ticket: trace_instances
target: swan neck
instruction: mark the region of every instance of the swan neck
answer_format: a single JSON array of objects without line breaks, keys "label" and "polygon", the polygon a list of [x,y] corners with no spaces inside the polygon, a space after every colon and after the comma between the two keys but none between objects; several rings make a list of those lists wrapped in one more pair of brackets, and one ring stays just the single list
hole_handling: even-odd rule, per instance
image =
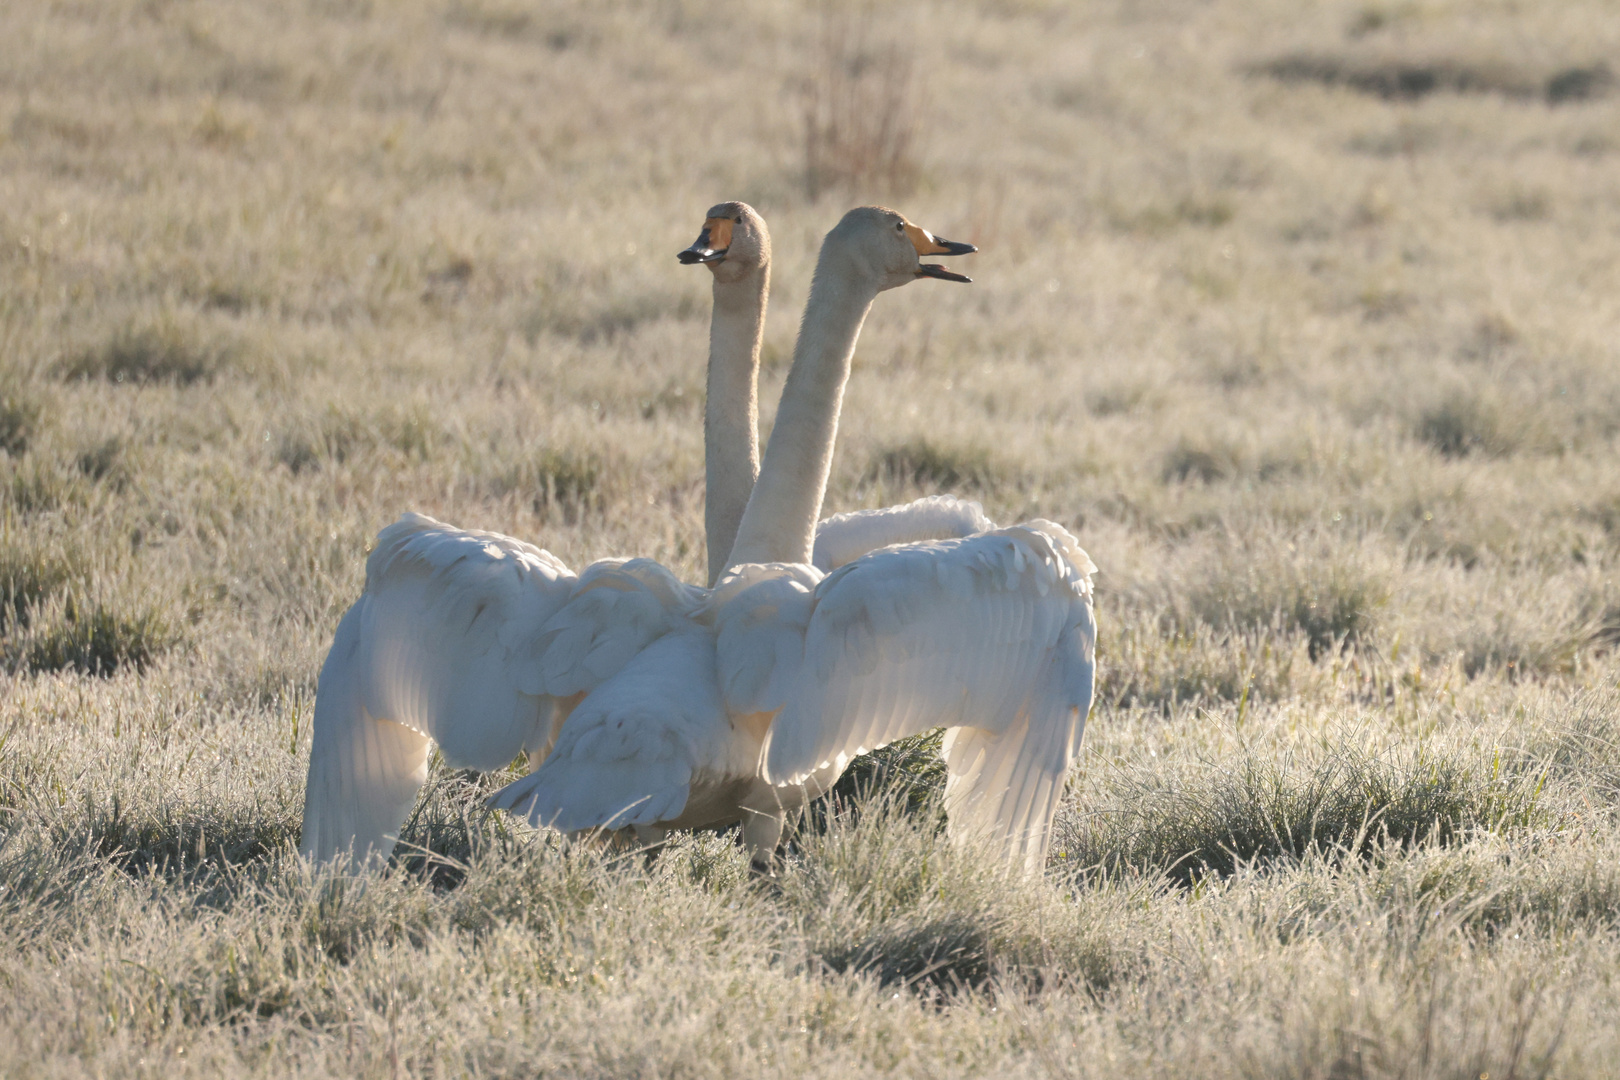
[{"label": "swan neck", "polygon": [[734,282],[714,281],[705,411],[706,504],[705,515],[709,585],[713,584],[723,571],[759,471],[757,376],[769,285],[769,263]]},{"label": "swan neck", "polygon": [[758,476],[727,565],[749,562],[809,562],[834,449],[841,404],[859,332],[880,286],[857,271],[841,255],[830,235],[821,252],[778,411]]}]

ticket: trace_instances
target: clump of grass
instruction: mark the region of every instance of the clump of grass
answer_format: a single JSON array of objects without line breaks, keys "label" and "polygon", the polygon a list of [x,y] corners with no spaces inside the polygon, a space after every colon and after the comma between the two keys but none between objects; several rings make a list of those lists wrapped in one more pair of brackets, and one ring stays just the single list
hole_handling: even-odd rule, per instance
[{"label": "clump of grass", "polygon": [[1566,625],[1547,617],[1549,613],[1541,610],[1527,612],[1511,609],[1458,631],[1461,669],[1472,679],[1487,673],[1494,673],[1510,680],[1543,677],[1571,672],[1583,650],[1593,639],[1595,629],[1588,623]]},{"label": "clump of grass", "polygon": [[1146,410],[1157,404],[1161,395],[1160,388],[1148,381],[1140,380],[1122,381],[1088,390],[1085,396],[1086,405],[1091,414],[1098,417],[1124,415]]},{"label": "clump of grass", "polygon": [[1242,464],[1238,451],[1234,447],[1211,444],[1200,445],[1183,439],[1165,454],[1161,475],[1167,483],[1183,483],[1191,481],[1207,484],[1231,478],[1241,472]]},{"label": "clump of grass", "polygon": [[526,340],[533,345],[545,334],[575,338],[585,345],[612,341],[647,324],[670,318],[682,320],[696,316],[700,307],[691,293],[654,286],[637,289],[619,288],[605,295],[592,289],[588,299],[576,285],[543,290],[538,303],[522,320],[520,328]]},{"label": "clump of grass", "polygon": [[1400,860],[1389,859],[1375,872],[1375,889],[1392,903],[1466,904],[1466,924],[1488,936],[1532,926],[1545,933],[1567,933],[1587,926],[1610,932],[1620,923],[1620,871],[1613,860],[1566,848],[1525,849],[1496,836],[1483,835],[1463,845],[1424,845]]},{"label": "clump of grass", "polygon": [[1378,612],[1389,602],[1388,582],[1365,565],[1342,558],[1317,559],[1299,556],[1286,560],[1227,552],[1212,563],[1201,578],[1187,584],[1183,595],[1175,599],[1174,621],[1183,627],[1196,620],[1217,630],[1254,631],[1280,631],[1285,639],[1292,632],[1302,636],[1314,661],[1330,650],[1352,648],[1370,640],[1376,631]]},{"label": "clump of grass", "polygon": [[1286,82],[1309,82],[1341,87],[1390,100],[1414,100],[1438,93],[1473,94],[1497,94],[1517,98],[1542,98],[1553,105],[1593,99],[1611,92],[1616,80],[1606,64],[1570,65],[1546,75],[1502,59],[1449,56],[1412,57],[1303,51],[1290,53],[1254,65],[1250,70]]},{"label": "clump of grass", "polygon": [[210,867],[213,871],[258,861],[287,844],[292,835],[291,824],[284,816],[264,813],[262,807],[253,807],[251,813],[231,812],[239,808],[175,805],[149,802],[131,805],[115,797],[102,800],[87,799],[73,836],[58,835],[54,840],[70,850],[78,847],[97,860],[130,874],[141,875],[156,872],[180,877]]},{"label": "clump of grass", "polygon": [[1131,207],[1112,204],[1107,211],[1110,224],[1120,231],[1153,236],[1163,235],[1183,225],[1211,229],[1218,228],[1232,221],[1236,214],[1236,207],[1228,197],[1205,197],[1188,195],[1168,204],[1153,204]]},{"label": "clump of grass", "polygon": [[0,452],[15,457],[26,452],[39,430],[43,410],[41,402],[33,396],[12,385],[0,383]]},{"label": "clump of grass", "polygon": [[123,491],[135,474],[136,467],[126,440],[117,435],[84,448],[77,456],[75,462],[79,473],[87,479],[117,492]]},{"label": "clump of grass", "polygon": [[109,676],[127,667],[140,671],[178,642],[179,634],[164,613],[147,606],[130,608],[102,599],[91,599],[72,589],[56,601],[42,606],[27,633],[19,639],[22,667],[33,672],[72,670],[95,676]]},{"label": "clump of grass", "polygon": [[241,364],[245,353],[240,343],[204,332],[195,322],[168,315],[153,321],[126,326],[102,341],[79,349],[58,362],[55,371],[64,379],[97,379],[115,383],[188,385],[211,381]]},{"label": "clump of grass", "polygon": [[1501,457],[1513,454],[1537,441],[1540,434],[1533,418],[1525,415],[1514,416],[1492,395],[1475,390],[1456,389],[1422,410],[1412,426],[1413,434],[1444,457],[1462,458],[1474,455]]},{"label": "clump of grass", "polygon": [[1111,913],[1105,896],[1081,919],[1066,912],[1059,923],[1046,923],[1037,915],[1052,895],[1008,878],[999,862],[970,847],[953,846],[932,824],[909,814],[903,797],[881,791],[830,815],[823,829],[793,836],[800,857],[779,880],[780,899],[817,966],[834,971],[872,975],[882,984],[953,991],[986,985],[995,975],[1068,979],[1101,990],[1116,982],[1130,966],[1130,945],[1102,929]]},{"label": "clump of grass", "polygon": [[804,187],[812,201],[831,190],[877,189],[901,196],[912,190],[921,171],[915,151],[919,127],[913,51],[899,40],[880,41],[868,9],[857,10],[844,3],[828,2],[823,5],[813,65],[803,88],[804,146]]},{"label": "clump of grass", "polygon": [[1148,708],[1173,713],[1178,707],[1212,703],[1280,700],[1297,693],[1315,679],[1307,646],[1296,638],[1279,640],[1265,633],[1232,634],[1203,624],[1167,630],[1130,621],[1118,627],[1098,665],[1096,699],[1117,708]]},{"label": "clump of grass", "polygon": [[571,447],[548,447],[509,466],[488,484],[497,497],[512,492],[527,493],[534,511],[545,519],[555,518],[573,525],[586,515],[600,510],[608,497],[618,490],[622,469],[609,454],[595,449]]},{"label": "clump of grass", "polygon": [[215,279],[208,282],[195,299],[206,310],[216,310],[238,317],[253,310],[269,307],[273,299],[272,294],[261,285],[240,280],[226,279]]},{"label": "clump of grass", "polygon": [[883,748],[856,758],[845,771],[831,790],[827,801],[815,803],[811,814],[814,821],[815,808],[854,807],[880,794],[909,815],[939,815],[947,770],[942,755],[943,729],[899,740]]},{"label": "clump of grass", "polygon": [[1339,742],[1312,761],[1244,752],[1236,763],[1202,762],[1171,777],[1139,770],[1116,779],[1114,805],[1097,809],[1057,845],[1080,865],[1161,873],[1186,884],[1209,874],[1224,876],[1251,862],[1298,859],[1312,853],[1364,857],[1390,845],[1461,843],[1474,830],[1528,827],[1542,818],[1541,775],[1531,768],[1503,767],[1500,757],[1482,765],[1425,749],[1407,755],[1370,753]]},{"label": "clump of grass", "polygon": [[1613,93],[1617,81],[1613,70],[1602,61],[1589,65],[1576,65],[1555,72],[1546,80],[1545,93],[1548,101],[1553,104],[1591,100]]},{"label": "clump of grass", "polygon": [[360,454],[386,447],[411,460],[426,461],[444,440],[444,431],[424,404],[385,408],[369,415],[332,404],[316,416],[307,418],[280,435],[274,458],[295,475],[333,463],[341,464]]},{"label": "clump of grass", "polygon": [[1488,363],[1505,354],[1521,340],[1520,330],[1508,316],[1498,311],[1488,311],[1477,318],[1461,349],[1461,353],[1466,358]]},{"label": "clump of grass", "polygon": [[0,474],[0,504],[23,514],[33,514],[54,510],[66,504],[82,500],[84,486],[77,469],[60,462],[42,459],[37,455],[12,464]]},{"label": "clump of grass", "polygon": [[444,18],[448,24],[478,33],[499,37],[537,41],[558,52],[598,42],[602,29],[594,20],[546,5],[516,3],[511,0],[457,0],[447,10]]},{"label": "clump of grass", "polygon": [[1491,200],[1489,208],[1491,215],[1500,222],[1526,221],[1540,221],[1550,217],[1552,210],[1552,197],[1546,189],[1515,186]]},{"label": "clump of grass", "polygon": [[33,612],[47,600],[56,595],[81,574],[81,568],[64,554],[36,545],[25,544],[8,535],[0,535],[0,634],[29,625]]},{"label": "clump of grass", "polygon": [[983,489],[1006,483],[1007,479],[994,455],[987,447],[977,444],[952,444],[925,437],[920,437],[880,450],[867,469],[867,480],[884,480],[932,491]]}]

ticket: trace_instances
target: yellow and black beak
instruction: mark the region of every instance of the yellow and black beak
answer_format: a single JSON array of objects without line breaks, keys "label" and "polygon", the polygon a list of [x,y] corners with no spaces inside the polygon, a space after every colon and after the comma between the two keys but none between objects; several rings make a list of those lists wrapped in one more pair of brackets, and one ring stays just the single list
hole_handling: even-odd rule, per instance
[{"label": "yellow and black beak", "polygon": [[[920,227],[907,222],[904,229],[917,251],[919,258],[930,255],[953,256],[976,252],[976,247],[971,244],[951,241],[936,237]],[[972,278],[949,271],[939,264],[924,264],[920,265],[915,274],[919,277],[929,277],[970,284]]]},{"label": "yellow and black beak", "polygon": [[719,262],[724,259],[730,244],[733,222],[731,218],[717,217],[706,219],[698,238],[691,246],[678,253],[678,260],[685,265]]}]

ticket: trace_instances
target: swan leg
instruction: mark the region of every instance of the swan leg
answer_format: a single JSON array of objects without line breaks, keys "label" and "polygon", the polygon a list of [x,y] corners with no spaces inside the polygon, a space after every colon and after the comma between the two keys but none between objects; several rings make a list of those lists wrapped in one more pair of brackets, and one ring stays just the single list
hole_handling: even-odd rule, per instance
[{"label": "swan leg", "polygon": [[637,840],[644,848],[652,848],[663,844],[666,840],[669,830],[663,827],[647,825],[632,825],[632,829]]},{"label": "swan leg", "polygon": [[319,679],[300,850],[301,855],[323,862],[348,852],[361,865],[385,861],[427,777],[430,739],[397,723],[372,717],[361,702],[356,656],[359,645],[361,604],[357,604],[342,620]]},{"label": "swan leg", "polygon": [[765,876],[773,876],[777,865],[776,851],[784,826],[785,813],[779,809],[773,812],[755,810],[749,811],[742,830],[743,842],[750,852],[750,868],[752,872]]},{"label": "swan leg", "polygon": [[667,828],[656,826],[634,825],[631,829],[642,850],[645,865],[650,869],[656,862],[663,849],[669,832]]}]

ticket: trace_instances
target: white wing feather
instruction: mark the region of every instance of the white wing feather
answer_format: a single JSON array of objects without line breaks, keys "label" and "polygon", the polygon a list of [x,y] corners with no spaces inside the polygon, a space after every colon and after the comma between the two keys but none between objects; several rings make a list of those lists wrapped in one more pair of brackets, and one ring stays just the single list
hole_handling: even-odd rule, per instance
[{"label": "white wing feather", "polygon": [[796,682],[803,659],[805,632],[815,605],[814,590],[823,577],[815,568],[799,564],[745,564],[732,568],[718,583],[702,618],[715,629],[719,684],[726,708],[733,714],[770,713],[783,707]]},{"label": "white wing feather", "polygon": [[360,630],[366,598],[361,598],[340,623],[319,679],[313,723],[313,742],[304,809],[300,853],[323,861],[348,851],[361,864],[387,857],[425,779],[430,741],[421,734],[394,723],[374,719],[366,711],[360,690]]},{"label": "white wing feather", "polygon": [[997,527],[984,515],[981,504],[947,495],[933,495],[899,506],[837,514],[820,522],[816,530],[812,563],[819,571],[829,572],[873,551],[887,546],[966,537],[988,532]]},{"label": "white wing feather", "polygon": [[682,583],[666,569],[650,559],[610,560],[595,562],[580,577],[570,599],[544,623],[528,645],[522,688],[560,698],[593,690],[622,669],[650,643],[684,625],[706,596],[706,591]]},{"label": "white wing feather", "polygon": [[954,838],[983,838],[1000,848],[1010,864],[1036,874],[1044,865],[1051,824],[1064,789],[1067,773],[1079,750],[1092,692],[1095,628],[1088,620],[1072,625],[1060,641],[1046,680],[1034,689],[1008,729],[997,734],[977,727],[958,727],[947,731],[943,750],[947,765],[945,804],[949,834]]},{"label": "white wing feather", "polygon": [[341,621],[318,685],[301,851],[322,860],[352,847],[359,856],[386,855],[426,776],[427,753],[434,742],[452,765],[489,769],[502,767],[520,752],[542,754],[551,732],[552,701],[519,686],[525,647],[574,590],[574,578],[558,560],[540,549],[498,534],[456,529],[421,515],[407,514],[379,534],[377,546],[368,560],[366,591]]},{"label": "white wing feather", "polygon": [[774,783],[797,783],[818,767],[840,768],[856,755],[940,725],[951,729],[948,805],[956,810],[952,832],[990,831],[1023,865],[1039,864],[1068,766],[1076,752],[1091,701],[1095,634],[1090,575],[1096,569],[1067,532],[1053,523],[1039,521],[966,539],[890,547],[867,555],[830,574],[816,589],[800,672],[786,705],[771,726],[762,755],[764,774]]},{"label": "white wing feather", "polygon": [[509,810],[537,826],[548,825],[566,832],[667,822],[678,818],[686,806],[695,776],[724,767],[733,734],[716,686],[714,638],[698,628],[665,636],[638,653],[614,676],[583,698],[563,726],[553,753],[537,771],[505,787],[489,799],[489,806]]},{"label": "white wing feather", "polygon": [[455,529],[420,515],[410,514],[383,531],[369,561],[360,638],[361,691],[368,713],[406,726],[433,739],[449,764],[488,771],[504,766],[521,750],[534,750],[548,732],[550,702],[521,684],[526,648],[547,618],[563,606],[574,586],[574,577],[549,553],[500,534]]}]

